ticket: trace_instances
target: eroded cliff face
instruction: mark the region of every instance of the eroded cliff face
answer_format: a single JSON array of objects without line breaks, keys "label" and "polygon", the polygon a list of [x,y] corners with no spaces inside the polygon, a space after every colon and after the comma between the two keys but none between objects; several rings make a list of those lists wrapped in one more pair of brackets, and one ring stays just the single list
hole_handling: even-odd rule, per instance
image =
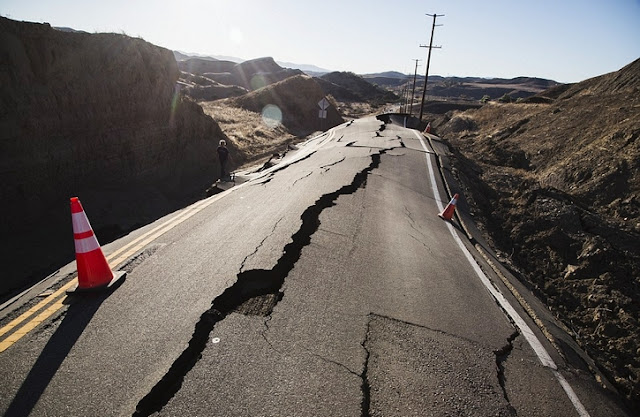
[{"label": "eroded cliff face", "polygon": [[0,18],[0,186],[2,197],[2,222],[0,226],[0,242],[8,260],[0,285],[0,294],[19,288],[73,259],[74,253],[68,200],[73,195],[80,198],[101,243],[171,211],[198,196],[216,178],[215,148],[219,140],[225,138],[219,127],[197,104],[182,96],[176,88],[179,72],[172,52],[126,35],[59,32],[46,24],[25,23]]}]

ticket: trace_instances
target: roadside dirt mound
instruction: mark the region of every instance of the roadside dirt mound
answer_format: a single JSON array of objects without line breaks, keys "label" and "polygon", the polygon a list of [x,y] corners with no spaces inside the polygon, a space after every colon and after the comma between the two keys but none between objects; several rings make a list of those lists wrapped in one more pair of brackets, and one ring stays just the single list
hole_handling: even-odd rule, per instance
[{"label": "roadside dirt mound", "polygon": [[327,118],[322,121],[319,117],[319,109],[318,102],[324,98],[325,94],[318,84],[309,76],[297,75],[236,98],[228,99],[227,103],[263,115],[268,122],[276,126],[280,123],[296,136],[303,137],[315,131],[328,129],[344,122],[336,108],[332,103],[327,110]]},{"label": "roadside dirt mound", "polygon": [[[69,207],[69,197],[79,196],[102,244],[177,208],[200,196],[217,176],[215,149],[218,140],[226,137],[218,126],[195,102],[180,94],[176,88],[179,72],[172,51],[121,34],[93,34],[53,30],[48,24],[25,23],[0,18],[0,56],[4,57],[0,70],[0,187],[3,200],[0,228],[0,242],[6,260],[0,285],[0,296],[45,276],[75,258]],[[237,160],[243,158],[232,148]]]},{"label": "roadside dirt mound", "polygon": [[558,316],[573,333],[576,339],[597,362],[605,374],[625,396],[634,410],[640,410],[640,242],[640,63],[640,59],[619,71],[569,86],[561,86],[539,95],[544,103],[499,104],[490,103],[477,110],[453,113],[433,122],[436,133],[451,144],[455,174],[466,187],[465,196],[477,221],[487,232],[495,247],[501,250],[503,259]]}]

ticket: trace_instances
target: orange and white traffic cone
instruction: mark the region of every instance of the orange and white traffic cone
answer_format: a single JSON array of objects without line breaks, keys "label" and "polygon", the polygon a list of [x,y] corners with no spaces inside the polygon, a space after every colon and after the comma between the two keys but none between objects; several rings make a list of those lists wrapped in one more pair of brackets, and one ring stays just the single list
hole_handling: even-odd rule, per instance
[{"label": "orange and white traffic cone", "polygon": [[111,270],[99,244],[81,204],[77,197],[73,197],[70,202],[71,206],[72,222],[74,235],[76,259],[78,276],[78,283],[77,287],[66,292],[70,293],[92,291],[104,289],[110,287],[120,279],[126,275],[126,271],[116,271],[115,273]]},{"label": "orange and white traffic cone", "polygon": [[438,214],[438,216],[445,220],[452,220],[453,216],[456,206],[459,195],[456,193],[453,197],[451,201],[450,201],[442,212]]},{"label": "orange and white traffic cone", "polygon": [[430,133],[431,131],[431,126],[430,122],[429,122],[426,127],[423,133]]}]

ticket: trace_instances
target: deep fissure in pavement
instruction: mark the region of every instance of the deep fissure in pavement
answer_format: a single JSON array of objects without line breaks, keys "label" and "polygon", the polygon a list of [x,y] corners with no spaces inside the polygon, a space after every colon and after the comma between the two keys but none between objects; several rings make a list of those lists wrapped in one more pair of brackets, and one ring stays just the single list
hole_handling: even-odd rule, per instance
[{"label": "deep fissure in pavement", "polygon": [[[271,270],[258,269],[240,272],[235,283],[212,301],[211,307],[200,316],[188,346],[174,362],[166,374],[137,405],[133,417],[145,417],[161,410],[181,388],[185,377],[201,358],[215,325],[232,312],[269,316],[284,294],[281,289],[285,279],[298,261],[305,246],[309,245],[312,236],[320,227],[320,215],[324,209],[334,206],[338,197],[354,193],[360,188],[365,186],[368,174],[379,166],[381,157],[389,149],[385,149],[371,155],[371,162],[368,167],[357,173],[351,183],[342,187],[334,192],[322,195],[309,207],[301,215],[302,224],[296,233],[292,235],[291,241],[284,247],[282,255]],[[363,408],[366,400],[368,410],[368,385],[363,383]],[[366,363],[362,381],[366,380]]]},{"label": "deep fissure in pavement", "polygon": [[366,355],[361,376],[362,381],[361,388],[362,392],[361,411],[361,417],[370,417],[370,404],[371,400],[370,393],[370,386],[368,378],[368,369],[370,356],[371,354],[369,350],[366,345],[368,342],[370,332],[371,322],[371,313],[368,320],[365,338],[362,343],[362,346],[366,354]]},{"label": "deep fissure in pavement", "polygon": [[516,327],[516,330],[511,334],[507,340],[507,344],[500,349],[494,351],[496,358],[496,363],[498,375],[498,381],[502,389],[504,398],[507,402],[509,407],[514,415],[517,415],[515,408],[511,405],[506,388],[505,368],[504,364],[513,350],[513,342],[520,334]]}]

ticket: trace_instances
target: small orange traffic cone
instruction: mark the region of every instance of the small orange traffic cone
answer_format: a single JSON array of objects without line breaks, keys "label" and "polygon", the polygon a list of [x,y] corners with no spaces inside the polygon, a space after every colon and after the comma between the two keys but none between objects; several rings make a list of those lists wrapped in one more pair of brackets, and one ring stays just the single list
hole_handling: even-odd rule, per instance
[{"label": "small orange traffic cone", "polygon": [[430,133],[431,131],[431,126],[430,122],[429,122],[426,127],[423,133]]},{"label": "small orange traffic cone", "polygon": [[456,193],[448,204],[442,212],[438,214],[438,216],[445,220],[452,220],[455,209],[459,195]]},{"label": "small orange traffic cone", "polygon": [[78,286],[66,293],[83,292],[104,289],[110,287],[117,281],[126,275],[126,271],[116,271],[115,273],[111,270],[99,244],[81,204],[77,197],[72,197],[70,202],[75,245],[76,258],[78,277]]}]

